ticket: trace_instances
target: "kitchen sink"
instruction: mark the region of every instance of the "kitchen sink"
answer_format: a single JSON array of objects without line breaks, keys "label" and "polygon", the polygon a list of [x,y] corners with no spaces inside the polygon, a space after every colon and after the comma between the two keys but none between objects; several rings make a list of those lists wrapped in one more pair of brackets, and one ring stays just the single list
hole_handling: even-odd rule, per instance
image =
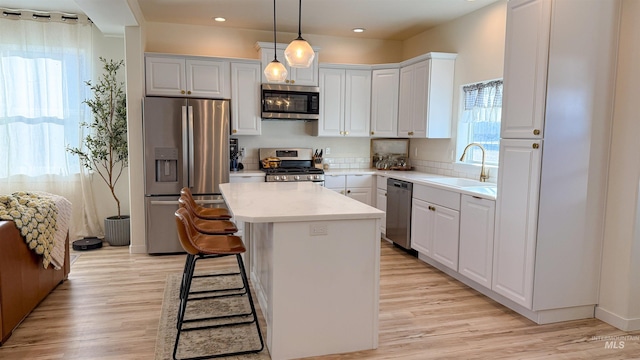
[{"label": "kitchen sink", "polygon": [[497,188],[494,184],[489,186],[479,186],[463,187],[464,190],[472,191],[473,192],[486,195],[497,196]]},{"label": "kitchen sink", "polygon": [[436,178],[428,179],[428,181],[441,184],[458,187],[464,188],[471,187],[491,187],[491,186],[495,187],[495,185],[489,183],[482,182],[475,180],[464,178],[450,178]]}]

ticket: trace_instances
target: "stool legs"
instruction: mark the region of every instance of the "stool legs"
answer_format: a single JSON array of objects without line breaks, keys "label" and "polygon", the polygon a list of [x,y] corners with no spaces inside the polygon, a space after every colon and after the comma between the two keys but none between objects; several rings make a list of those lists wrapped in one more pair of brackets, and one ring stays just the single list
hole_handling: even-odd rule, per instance
[{"label": "stool legs", "polygon": [[[226,315],[196,319],[191,319],[185,320],[185,314],[188,301],[195,301],[203,298],[195,298],[189,299],[190,291],[194,275],[195,264],[198,259],[217,257],[221,257],[218,255],[187,255],[181,288],[181,295],[180,304],[177,317],[177,331],[176,340],[173,353],[173,359],[177,360],[177,352],[181,333],[184,331],[191,331],[215,328],[234,326],[255,323],[260,342],[260,348],[237,352],[194,357],[189,359],[205,359],[246,354],[259,352],[264,349],[264,343],[259,324],[257,314],[250,290],[248,279],[241,255],[235,253],[243,286],[235,290],[244,289],[244,292],[211,296],[207,298],[247,295],[250,307],[250,312],[246,313]],[[202,326],[184,329],[183,325],[188,322],[195,321],[205,321],[250,316],[251,318],[244,321]]]}]

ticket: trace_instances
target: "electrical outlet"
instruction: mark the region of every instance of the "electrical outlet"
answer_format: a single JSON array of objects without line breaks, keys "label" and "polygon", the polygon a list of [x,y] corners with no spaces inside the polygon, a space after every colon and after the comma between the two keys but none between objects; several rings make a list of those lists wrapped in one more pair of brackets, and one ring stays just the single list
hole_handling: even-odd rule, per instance
[{"label": "electrical outlet", "polygon": [[325,155],[329,155],[331,153],[331,149],[328,147],[326,147],[324,153]]},{"label": "electrical outlet", "polygon": [[312,223],[314,224],[310,224],[310,235],[313,236],[323,235],[327,235],[328,231],[326,223]]}]

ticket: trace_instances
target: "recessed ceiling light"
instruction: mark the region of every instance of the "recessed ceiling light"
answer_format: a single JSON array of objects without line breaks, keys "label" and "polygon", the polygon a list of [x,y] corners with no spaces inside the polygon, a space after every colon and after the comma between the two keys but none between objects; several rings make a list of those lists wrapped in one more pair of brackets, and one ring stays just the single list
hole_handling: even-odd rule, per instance
[{"label": "recessed ceiling light", "polygon": [[226,18],[222,17],[214,17],[213,19],[218,22],[225,22],[226,20]]},{"label": "recessed ceiling light", "polygon": [[365,29],[363,28],[354,28],[352,31],[356,33],[361,33],[365,31]]}]

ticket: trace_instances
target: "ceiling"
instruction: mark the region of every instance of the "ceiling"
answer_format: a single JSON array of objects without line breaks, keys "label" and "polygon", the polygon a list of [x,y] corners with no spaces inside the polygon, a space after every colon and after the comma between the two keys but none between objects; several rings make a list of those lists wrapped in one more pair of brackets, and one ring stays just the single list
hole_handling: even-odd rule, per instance
[{"label": "ceiling", "polygon": [[[391,40],[404,40],[435,26],[477,10],[499,0],[303,0],[302,5],[302,34],[309,34]],[[269,0],[137,0],[146,21],[216,26],[234,28],[273,31],[273,2]],[[111,29],[131,24],[132,15],[127,6],[127,0],[0,0],[0,7],[48,11],[83,12],[89,16],[104,33],[107,26]],[[298,26],[298,0],[277,0],[277,30],[281,32],[296,33]],[[225,17],[228,21],[221,23],[215,22],[211,19],[218,16]],[[361,27],[366,29],[365,33],[357,34],[353,33],[352,28]],[[116,11],[119,6],[130,15],[123,21],[123,11]]]}]

